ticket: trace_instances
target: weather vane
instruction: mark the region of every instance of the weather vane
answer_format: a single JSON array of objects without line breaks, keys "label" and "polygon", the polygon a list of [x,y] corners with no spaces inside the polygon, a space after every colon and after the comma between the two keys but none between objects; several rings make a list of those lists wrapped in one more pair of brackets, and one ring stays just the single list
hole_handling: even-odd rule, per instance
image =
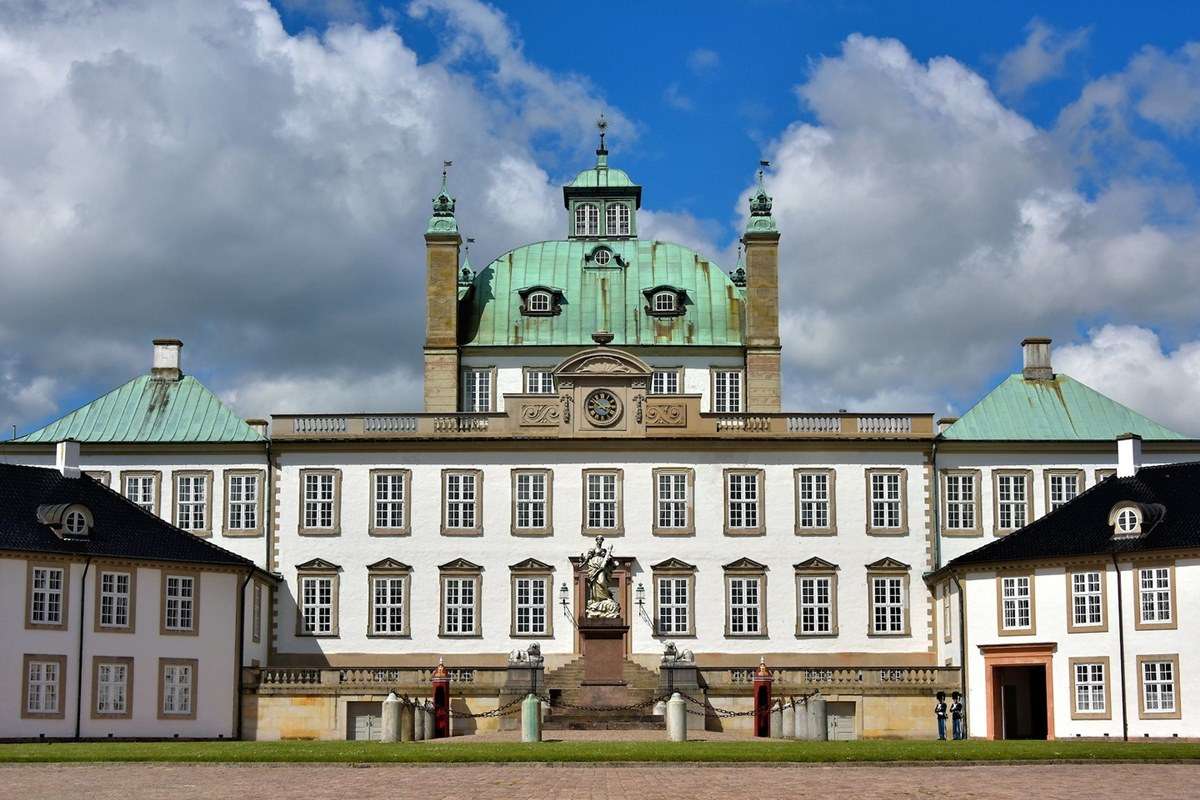
[{"label": "weather vane", "polygon": [[449,160],[443,160],[443,169],[442,173],[444,180],[446,177],[449,169],[453,164],[453,162]]},{"label": "weather vane", "polygon": [[600,140],[600,150],[605,150],[605,134],[608,124],[602,111],[596,123],[599,130]]}]

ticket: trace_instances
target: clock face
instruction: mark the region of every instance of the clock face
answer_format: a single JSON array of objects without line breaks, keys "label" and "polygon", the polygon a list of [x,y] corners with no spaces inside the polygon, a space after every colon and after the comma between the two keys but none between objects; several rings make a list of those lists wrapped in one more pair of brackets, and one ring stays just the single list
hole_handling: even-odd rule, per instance
[{"label": "clock face", "polygon": [[614,393],[606,389],[598,389],[591,392],[585,399],[585,411],[592,423],[598,426],[608,426],[613,424],[620,418],[621,410],[621,403]]}]

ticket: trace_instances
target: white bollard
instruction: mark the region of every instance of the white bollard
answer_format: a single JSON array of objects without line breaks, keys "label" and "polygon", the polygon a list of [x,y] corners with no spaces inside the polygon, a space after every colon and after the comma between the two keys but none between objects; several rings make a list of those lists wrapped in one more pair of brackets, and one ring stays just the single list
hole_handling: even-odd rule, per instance
[{"label": "white bollard", "polygon": [[781,700],[776,700],[773,705],[770,711],[770,738],[782,738],[783,734],[783,728],[782,721],[783,717],[782,704]]},{"label": "white bollard", "polygon": [[414,706],[406,699],[400,704],[399,723],[399,737],[401,742],[411,742],[414,737]]},{"label": "white bollard", "polygon": [[788,739],[795,738],[795,721],[796,711],[794,699],[790,699],[784,703],[782,709],[782,737]]},{"label": "white bollard", "polygon": [[650,713],[657,717],[660,717],[667,713],[667,704],[665,700],[660,700],[654,704],[654,709]]},{"label": "white bollard", "polygon": [[399,738],[399,731],[400,701],[396,694],[392,691],[382,703],[382,742],[396,742]]},{"label": "white bollard", "polygon": [[818,741],[824,741],[828,739],[826,711],[826,700],[818,694],[809,700],[810,718],[810,730],[812,735],[812,739]]},{"label": "white bollard", "polygon": [[686,703],[678,692],[675,692],[666,704],[666,712],[667,730],[670,741],[679,742],[687,741],[687,708]]},{"label": "white bollard", "polygon": [[419,700],[414,700],[413,711],[413,741],[420,741],[425,738],[424,733],[425,716],[422,705]]},{"label": "white bollard", "polygon": [[802,698],[795,701],[794,726],[794,735],[796,739],[805,740],[811,738],[808,727],[808,698]]},{"label": "white bollard", "polygon": [[540,714],[540,700],[530,692],[521,703],[520,709],[521,741],[525,743],[540,742],[542,738],[542,730]]},{"label": "white bollard", "polygon": [[434,718],[434,709],[432,700],[426,700],[423,708],[423,712],[425,721],[424,736],[425,740],[433,740],[435,731]]}]

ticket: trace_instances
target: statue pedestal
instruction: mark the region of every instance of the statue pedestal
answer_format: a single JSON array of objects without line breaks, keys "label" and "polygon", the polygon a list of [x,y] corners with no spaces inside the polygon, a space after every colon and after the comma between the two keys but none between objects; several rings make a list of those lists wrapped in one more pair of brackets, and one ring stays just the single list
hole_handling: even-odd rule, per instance
[{"label": "statue pedestal", "polygon": [[583,657],[584,673],[582,682],[583,686],[624,686],[623,667],[625,655],[624,640],[630,627],[620,619],[607,619],[580,617],[578,627],[581,640],[581,653]]}]

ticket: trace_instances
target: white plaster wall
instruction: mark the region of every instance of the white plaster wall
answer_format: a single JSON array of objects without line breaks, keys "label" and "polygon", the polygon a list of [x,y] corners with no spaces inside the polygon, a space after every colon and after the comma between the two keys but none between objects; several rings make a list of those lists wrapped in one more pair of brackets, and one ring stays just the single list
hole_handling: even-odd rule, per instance
[{"label": "white plaster wall", "polygon": [[[83,587],[86,606],[83,616],[83,653],[81,735],[87,737],[151,737],[210,738],[234,736],[233,704],[236,693],[236,639],[234,627],[237,589],[243,577],[231,573],[201,572],[198,636],[164,636],[160,634],[161,569],[137,567],[135,633],[94,632],[96,562],[92,562]],[[67,631],[25,630],[26,561],[4,557],[0,561],[0,601],[9,611],[0,622],[0,636],[6,645],[0,655],[0,733],[2,737],[74,736],[80,621],[80,584],[85,569],[82,561],[71,565]],[[66,655],[67,667],[61,687],[64,718],[60,720],[20,719],[24,654]],[[134,657],[132,718],[91,720],[93,656]],[[158,713],[158,658],[198,658],[196,720],[158,720]]]},{"label": "white plaster wall", "polygon": [[[712,367],[744,368],[744,358],[740,356],[701,356],[665,355],[645,356],[632,347],[629,352],[642,358],[653,368],[671,369],[682,368],[684,372],[681,390],[684,394],[701,394],[701,409],[706,412],[711,410],[710,402],[711,384],[710,372]],[[493,357],[473,355],[462,358],[462,367],[496,367],[496,398],[498,411],[504,411],[504,393],[524,393],[523,370],[527,367],[543,367],[553,369],[564,359],[557,357],[539,357],[532,354],[526,356]]]},{"label": "white plaster wall", "polygon": [[[928,568],[921,453],[886,454],[895,460],[880,462],[881,453],[747,451],[604,451],[555,453],[552,461],[538,452],[382,453],[281,453],[280,569],[287,581],[279,596],[278,652],[309,655],[431,653],[500,653],[528,645],[528,640],[510,640],[510,565],[532,556],[555,567],[554,585],[571,584],[570,558],[592,544],[581,532],[581,470],[586,467],[623,468],[624,536],[613,540],[616,555],[637,557],[635,580],[647,587],[647,614],[652,613],[650,565],[674,556],[696,565],[697,636],[682,643],[697,652],[920,653],[929,652],[928,595],[920,576]],[[816,555],[839,565],[839,636],[835,639],[799,640],[794,636],[796,603],[793,564]],[[887,555],[910,564],[911,637],[898,638],[867,637],[866,565]],[[438,638],[439,565],[461,556],[483,566],[482,639]],[[318,556],[341,566],[339,638],[296,637],[295,632],[296,566]],[[411,565],[411,639],[368,638],[367,564],[390,556]],[[724,565],[743,556],[767,564],[767,640],[724,637]],[[697,534],[687,537],[655,537],[651,533],[653,467],[694,466]],[[837,537],[804,537],[794,535],[794,467],[802,465],[837,468]],[[906,467],[910,533],[896,538],[865,534],[866,488],[865,467],[885,464]],[[744,537],[723,535],[723,468],[729,465],[765,468],[767,535]],[[546,465],[553,469],[553,537],[515,537],[510,534],[511,468]],[[341,535],[321,537],[297,535],[299,469],[320,466],[342,469]],[[473,537],[440,536],[440,470],[446,466],[482,468],[484,535]],[[412,535],[405,537],[369,537],[369,469],[383,467],[412,469]],[[573,626],[557,606],[554,610],[554,639],[542,642],[545,653],[570,653],[573,648]],[[662,649],[647,620],[632,617],[635,652],[656,653]]]},{"label": "white plaster wall", "polygon": [[[252,469],[264,470],[264,476],[268,479],[265,453],[241,452],[188,453],[184,454],[154,453],[115,454],[89,451],[88,445],[84,445],[79,467],[85,471],[107,471],[110,475],[110,488],[121,494],[120,472],[134,470],[153,470],[161,472],[159,514],[170,523],[175,496],[172,472],[191,470],[212,471],[212,534],[205,538],[225,549],[250,560],[261,567],[266,565],[266,536],[227,536],[224,530],[225,470]],[[0,455],[0,461],[54,468],[54,452],[44,454],[12,452]],[[264,516],[269,510],[269,503],[264,503]],[[269,491],[264,479],[263,492]]]},{"label": "white plaster wall", "polygon": [[[987,736],[988,703],[985,664],[979,645],[1056,642],[1052,670],[1056,738],[1122,736],[1120,657],[1117,603],[1117,575],[1110,560],[1106,568],[1108,632],[1069,633],[1067,627],[1069,604],[1066,571],[1062,566],[1038,568],[1035,573],[1036,632],[1032,635],[1000,636],[997,631],[995,570],[976,571],[967,576],[968,649],[967,654],[971,736]],[[1193,559],[1176,562],[1178,629],[1136,631],[1132,563],[1120,561],[1120,577],[1124,608],[1126,703],[1130,737],[1200,737],[1200,642],[1190,633],[1197,622],[1193,617],[1200,608],[1200,561]],[[1139,719],[1138,655],[1179,654],[1179,695],[1176,700],[1183,713],[1181,720]],[[1070,688],[1069,658],[1107,656],[1110,660],[1110,693],[1112,709],[1111,720],[1072,720],[1073,697]]]},{"label": "white plaster wall", "polygon": [[[982,535],[964,536],[943,533],[940,537],[940,564],[945,564],[957,557],[994,540],[994,471],[1010,469],[1029,469],[1033,470],[1032,489],[1034,505],[1033,520],[1042,517],[1049,508],[1046,486],[1046,471],[1080,469],[1085,473],[1083,491],[1097,484],[1096,470],[1116,469],[1116,442],[1109,453],[1087,452],[1050,453],[1042,451],[948,452],[940,449],[937,455],[937,468],[939,472],[950,469],[981,469],[981,501]],[[1143,465],[1200,461],[1200,447],[1191,452],[1143,452]],[[944,521],[944,493],[940,482],[938,487],[939,527]]]}]

